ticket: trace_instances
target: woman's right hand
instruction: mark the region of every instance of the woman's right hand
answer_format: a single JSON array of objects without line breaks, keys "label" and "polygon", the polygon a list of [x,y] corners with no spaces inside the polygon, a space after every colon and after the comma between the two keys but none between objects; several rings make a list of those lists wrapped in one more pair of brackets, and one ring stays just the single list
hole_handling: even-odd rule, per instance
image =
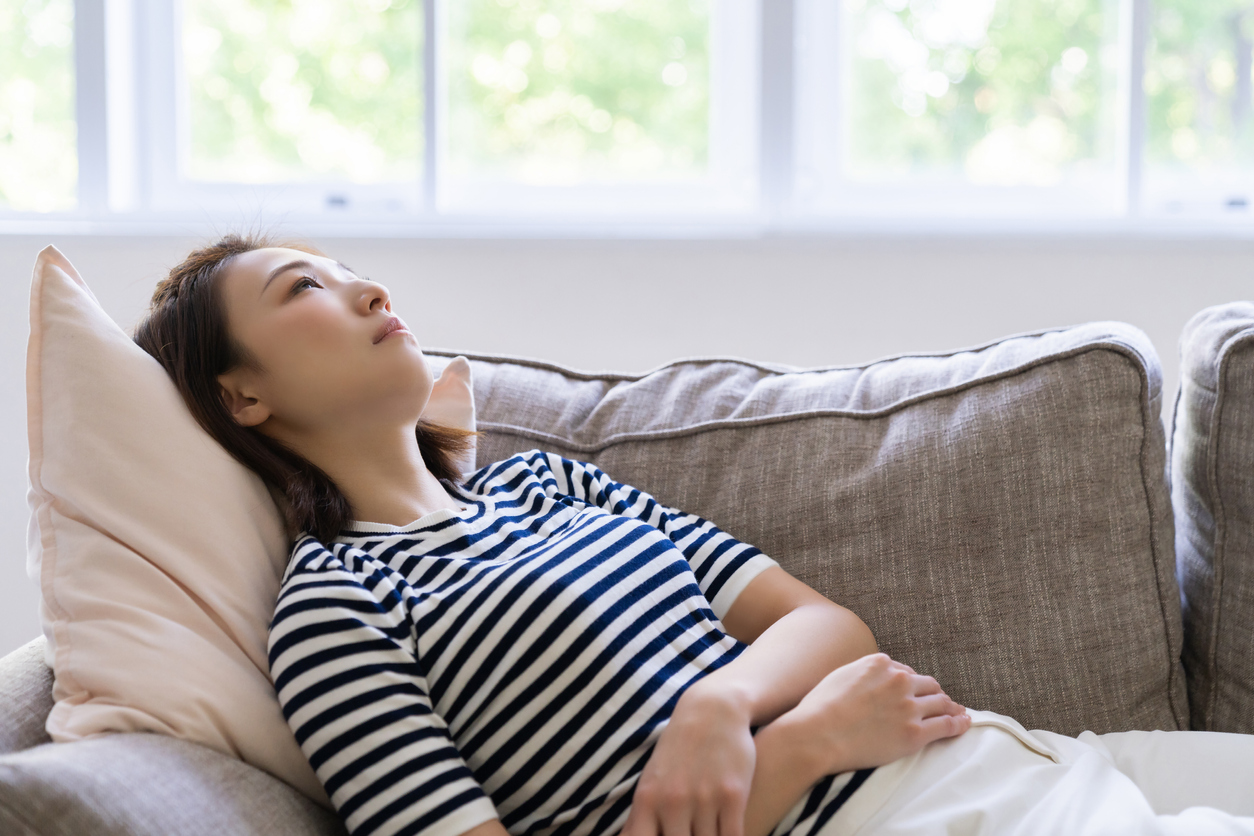
[{"label": "woman's right hand", "polygon": [[914,753],[933,741],[962,734],[972,723],[964,708],[950,699],[931,676],[918,675],[909,667],[880,653],[862,657],[829,673],[792,710],[777,718],[796,732],[797,742],[808,752],[819,775],[826,775],[882,765]]}]

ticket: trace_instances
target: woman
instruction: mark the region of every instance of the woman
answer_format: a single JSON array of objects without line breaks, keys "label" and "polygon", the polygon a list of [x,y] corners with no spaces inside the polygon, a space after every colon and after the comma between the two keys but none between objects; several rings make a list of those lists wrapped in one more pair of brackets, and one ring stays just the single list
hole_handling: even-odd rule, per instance
[{"label": "woman", "polygon": [[[231,236],[192,255],[159,286],[135,340],[163,363],[201,424],[231,452],[283,493],[297,538],[271,626],[270,670],[287,719],[350,832],[498,835],[508,831],[641,836],[748,836],[848,832],[859,826],[923,828],[977,811],[976,821],[995,831],[1000,825],[986,800],[938,777],[976,767],[1003,790],[1003,814],[1032,825],[1025,811],[1045,797],[1048,809],[1075,807],[1066,781],[1090,768],[1092,744],[1028,734],[1006,717],[964,711],[932,680],[877,652],[869,629],[854,615],[789,576],[769,558],[696,517],[666,507],[588,465],[535,451],[481,469],[463,485],[449,464],[467,435],[419,422],[433,384],[416,337],[393,312],[385,288],[316,253]],[[1087,785],[1126,790],[1127,777],[1110,767]],[[1025,792],[996,775],[1002,762],[1031,777]],[[1241,736],[1237,737],[1232,763],[1254,764],[1254,751]],[[1253,833],[1254,822],[1225,817],[1225,825]],[[1162,824],[1141,796],[1143,821]]]}]

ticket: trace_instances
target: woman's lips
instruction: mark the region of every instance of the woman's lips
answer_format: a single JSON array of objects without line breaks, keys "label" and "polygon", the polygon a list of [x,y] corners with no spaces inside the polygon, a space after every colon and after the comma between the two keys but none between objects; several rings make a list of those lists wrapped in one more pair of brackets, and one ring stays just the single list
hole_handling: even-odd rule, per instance
[{"label": "woman's lips", "polygon": [[402,331],[409,332],[404,322],[398,318],[393,316],[387,319],[377,334],[374,340],[375,345],[391,334],[397,331]]}]

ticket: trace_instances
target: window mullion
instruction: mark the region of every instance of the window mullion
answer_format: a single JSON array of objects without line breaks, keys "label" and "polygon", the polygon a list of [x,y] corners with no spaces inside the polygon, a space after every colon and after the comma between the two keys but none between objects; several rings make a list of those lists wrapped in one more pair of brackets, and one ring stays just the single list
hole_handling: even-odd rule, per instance
[{"label": "window mullion", "polygon": [[1129,49],[1126,116],[1127,123],[1123,138],[1125,142],[1126,214],[1130,216],[1141,214],[1143,168],[1146,122],[1144,83],[1149,26],[1149,0],[1128,0]]},{"label": "window mullion", "polygon": [[793,0],[760,0],[760,100],[759,113],[760,127],[759,164],[761,191],[761,208],[772,217],[787,209],[792,199],[794,144],[794,54],[795,32]]},{"label": "window mullion", "polygon": [[441,120],[439,114],[442,103],[441,65],[440,56],[443,45],[443,34],[440,28],[443,18],[439,0],[424,0],[423,41],[423,111],[424,129],[423,133],[424,157],[423,174],[424,208],[427,213],[434,214],[437,208],[438,180],[441,157]]},{"label": "window mullion", "polygon": [[75,86],[75,107],[78,166],[78,205],[80,210],[93,215],[108,211],[108,130],[106,106],[106,57],[105,0],[75,0],[74,21]]}]

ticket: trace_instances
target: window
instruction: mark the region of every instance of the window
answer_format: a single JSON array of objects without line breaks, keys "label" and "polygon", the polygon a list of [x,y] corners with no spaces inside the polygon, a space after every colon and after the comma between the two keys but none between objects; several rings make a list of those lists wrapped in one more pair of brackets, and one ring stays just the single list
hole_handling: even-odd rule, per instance
[{"label": "window", "polygon": [[819,116],[808,126],[816,141],[802,161],[808,172],[808,200],[816,208],[875,210],[887,213],[950,214],[1010,210],[1036,215],[1044,207],[1072,214],[1120,212],[1125,188],[1120,166],[1120,83],[1127,75],[1119,3],[1107,0],[845,0],[833,9],[814,3],[807,11],[815,19],[810,75],[840,79],[839,86],[812,89],[802,111]]},{"label": "window", "polygon": [[74,101],[73,0],[27,0],[0,5],[0,204],[15,210],[46,212],[70,209],[76,205],[77,171]]},{"label": "window", "polygon": [[645,179],[692,179],[705,174],[709,162],[710,54],[711,7],[707,0],[666,3],[527,3],[516,0],[468,0],[449,7],[448,96],[449,174],[458,177],[490,177],[540,185],[553,185]]},{"label": "window", "polygon": [[744,0],[465,0],[448,4],[445,62],[446,104],[435,117],[446,126],[439,203],[445,210],[626,212],[658,210],[746,211],[756,199],[755,95],[756,52],[754,4]]},{"label": "window", "polygon": [[259,3],[254,0],[183,0],[182,41],[187,138],[182,174],[192,181],[266,183],[345,180],[354,183],[412,182],[418,178],[422,161],[421,8],[415,1],[376,0],[363,4],[326,0],[306,0],[292,4]]},{"label": "window", "polygon": [[864,218],[1119,218],[1161,216],[1248,218],[1254,198],[1254,0],[616,0],[312,0],[278,5],[259,0],[20,0],[0,10],[0,216],[197,221],[224,213],[419,229],[473,217],[510,225],[536,218],[706,222],[761,227],[859,222]]},{"label": "window", "polygon": [[1254,3],[1247,0],[1199,3],[1188,0],[1155,0],[1152,11],[1144,81],[1146,104],[1146,205],[1153,210],[1175,213],[1188,210],[1207,214],[1245,210],[1254,196],[1254,101],[1251,66],[1254,37]]}]

